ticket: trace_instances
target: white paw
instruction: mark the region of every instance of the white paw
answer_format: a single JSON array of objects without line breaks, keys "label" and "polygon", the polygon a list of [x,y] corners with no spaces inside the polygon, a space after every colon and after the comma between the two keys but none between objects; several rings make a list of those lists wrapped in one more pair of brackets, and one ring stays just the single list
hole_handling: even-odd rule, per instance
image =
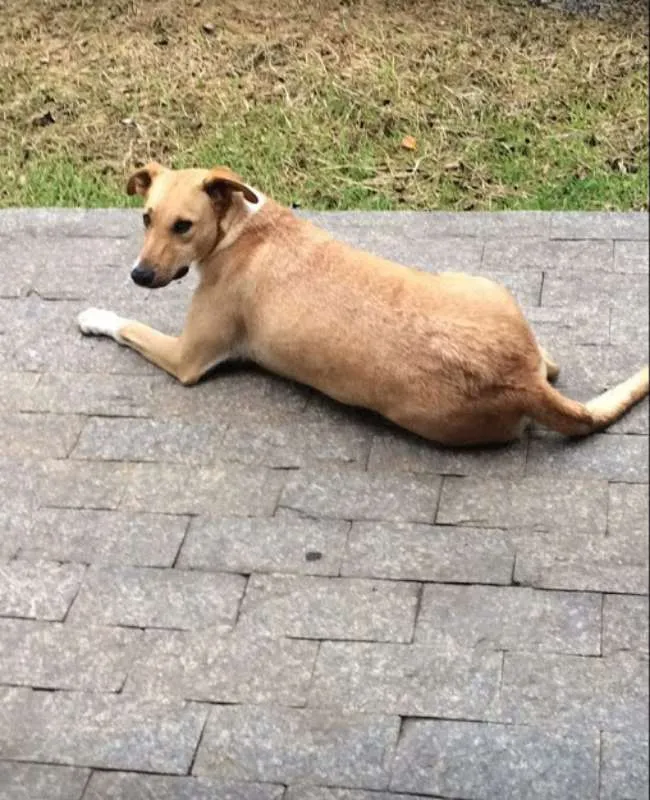
[{"label": "white paw", "polygon": [[78,314],[77,321],[78,325],[81,331],[84,335],[101,335],[108,336],[122,343],[122,338],[119,334],[119,329],[125,324],[126,320],[111,311],[94,308],[90,308]]}]

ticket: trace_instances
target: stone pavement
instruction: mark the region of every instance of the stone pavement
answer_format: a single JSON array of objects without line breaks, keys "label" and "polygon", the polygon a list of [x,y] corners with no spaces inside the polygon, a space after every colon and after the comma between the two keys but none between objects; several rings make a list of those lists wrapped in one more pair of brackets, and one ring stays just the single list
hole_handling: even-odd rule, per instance
[{"label": "stone pavement", "polygon": [[[188,281],[151,294],[129,283],[129,266],[140,245],[138,212],[18,211],[0,212],[0,800],[401,800],[438,797],[466,800],[635,800],[648,797],[648,404],[644,403],[611,430],[579,443],[538,431],[514,446],[485,452],[442,450],[293,384],[251,369],[228,369],[196,388],[185,389],[112,341],[83,339],[74,326],[77,312],[92,303],[173,331],[179,327],[190,288]],[[541,340],[563,367],[560,386],[582,400],[629,375],[648,358],[648,217],[640,214],[405,214],[315,214],[311,216],[349,241],[414,265],[485,273],[507,284],[524,306]]]}]

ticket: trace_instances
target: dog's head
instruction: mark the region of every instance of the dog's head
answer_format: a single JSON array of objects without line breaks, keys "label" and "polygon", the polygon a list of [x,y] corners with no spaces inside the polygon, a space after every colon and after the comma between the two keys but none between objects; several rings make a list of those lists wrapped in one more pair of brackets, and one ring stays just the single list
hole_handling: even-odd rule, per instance
[{"label": "dog's head", "polygon": [[231,207],[235,193],[251,204],[259,203],[258,195],[228,168],[175,170],[167,169],[156,163],[152,163],[132,174],[127,185],[127,193],[144,197],[143,221],[145,230],[144,244],[131,275],[136,284],[150,288],[158,288],[186,275],[192,263],[201,263],[214,251],[224,235],[223,222]]}]

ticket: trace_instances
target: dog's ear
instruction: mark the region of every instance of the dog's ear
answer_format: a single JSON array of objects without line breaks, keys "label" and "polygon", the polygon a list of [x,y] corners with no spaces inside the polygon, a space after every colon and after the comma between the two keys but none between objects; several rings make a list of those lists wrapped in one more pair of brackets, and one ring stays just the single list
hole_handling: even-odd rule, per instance
[{"label": "dog's ear", "polygon": [[213,201],[220,202],[229,201],[231,193],[234,191],[243,193],[245,199],[252,203],[258,203],[259,199],[253,190],[243,182],[243,180],[231,170],[225,167],[216,167],[211,171],[209,176],[203,182],[203,188]]},{"label": "dog's ear", "polygon": [[143,196],[147,194],[155,177],[159,175],[164,169],[161,165],[155,162],[151,162],[141,169],[132,174],[127,183],[127,194],[132,195],[137,194]]}]

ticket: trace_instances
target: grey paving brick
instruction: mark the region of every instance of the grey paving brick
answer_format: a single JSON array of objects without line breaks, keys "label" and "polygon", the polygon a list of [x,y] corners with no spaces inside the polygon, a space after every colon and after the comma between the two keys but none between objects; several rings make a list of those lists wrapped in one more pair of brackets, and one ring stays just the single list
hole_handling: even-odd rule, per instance
[{"label": "grey paving brick", "polygon": [[141,291],[134,286],[130,278],[130,268],[126,268],[124,277],[128,287],[127,304],[123,309],[122,304],[124,299],[120,297],[120,307],[114,306],[116,310],[123,312],[125,316],[142,321],[160,331],[174,335],[178,335],[184,327],[192,296],[200,282],[197,270],[191,270],[185,278],[175,281],[162,292]]},{"label": "grey paving brick", "polygon": [[8,560],[15,557],[19,551],[24,534],[28,531],[31,524],[31,520],[29,512],[25,512],[20,514],[9,512],[2,510],[0,513],[0,561]]},{"label": "grey paving brick", "polygon": [[436,649],[417,645],[338,642],[324,642],[319,652],[308,706],[339,709],[350,712],[398,714],[402,716],[418,716],[456,718],[482,718],[495,700],[498,690],[502,661],[502,653],[483,650]]},{"label": "grey paving brick", "polygon": [[[42,340],[44,330],[51,336],[55,332],[59,334],[68,329],[68,325],[61,319],[61,315],[72,311],[79,306],[74,303],[64,302],[60,305],[46,302],[34,296],[18,299],[0,298],[0,330],[3,334],[0,338],[0,344],[4,353],[12,357],[12,363],[8,369],[12,371],[34,371],[34,368],[26,368],[13,362],[13,358],[16,353],[17,348],[23,349],[28,343],[35,342],[40,334]],[[51,348],[52,342],[48,338],[47,345]]]},{"label": "grey paving brick", "polygon": [[268,783],[234,782],[195,777],[183,777],[111,772],[94,772],[83,800],[219,800],[283,800],[284,787]]},{"label": "grey paving brick", "polygon": [[569,530],[555,533],[543,533],[529,532],[513,535],[517,550],[514,574],[515,583],[549,589],[577,591],[613,592],[640,594],[648,591],[648,550],[647,535],[628,534],[620,536],[605,536],[601,533],[573,533]]},{"label": "grey paving brick", "polygon": [[432,272],[453,271],[474,271],[479,269],[484,245],[480,239],[465,237],[438,237],[434,240],[407,238],[403,232],[393,233],[383,231],[379,228],[361,227],[343,227],[336,238],[360,249],[398,263]]},{"label": "grey paving brick", "polygon": [[42,559],[88,563],[104,565],[170,567],[174,562],[189,522],[187,517],[171,515],[76,509],[43,509],[34,513],[32,525],[20,537],[20,558],[33,561]]},{"label": "grey paving brick", "polygon": [[650,520],[648,507],[649,503],[649,496],[648,485],[623,484],[610,484],[609,489],[608,520],[608,534],[620,540],[626,537],[644,538],[647,533]]},{"label": "grey paving brick", "polygon": [[198,517],[192,520],[178,560],[180,566],[197,569],[205,569],[244,573],[267,572],[324,575],[338,575],[350,523],[327,520],[257,518]]},{"label": "grey paving brick", "polygon": [[[50,301],[67,300],[82,300],[94,306],[99,303],[122,313],[127,317],[140,317],[141,313],[133,313],[136,307],[144,308],[146,299],[142,294],[138,295],[129,275],[130,269],[135,259],[138,249],[134,241],[113,239],[113,243],[121,245],[121,250],[130,251],[130,257],[126,256],[121,263],[109,264],[101,263],[93,264],[92,276],[89,280],[89,265],[67,264],[63,269],[60,262],[50,262],[39,267],[35,270],[31,283],[33,291],[42,299]],[[113,259],[117,260],[118,254],[114,252]]]},{"label": "grey paving brick", "polygon": [[[569,397],[582,401],[592,399],[603,391],[628,378],[638,371],[644,360],[643,350],[632,347],[594,346],[569,345],[563,343],[554,345],[551,351],[554,358],[560,365],[562,370],[556,387]],[[649,430],[648,400],[646,399],[625,414],[620,420],[605,431],[608,434],[628,433],[647,434]]]},{"label": "grey paving brick", "polygon": [[566,271],[557,270],[545,274],[542,295],[542,306],[555,306],[590,305],[596,308],[608,307],[633,308],[644,303],[644,299],[648,294],[648,275],[621,274],[610,272],[592,272],[587,265],[583,271],[578,270]]},{"label": "grey paving brick", "polygon": [[[133,209],[95,209],[27,208],[0,209],[0,235],[13,236],[21,234],[26,236],[65,237],[122,237],[138,235],[142,229],[141,212]],[[85,246],[92,248],[92,241]]]},{"label": "grey paving brick", "polygon": [[30,406],[30,397],[40,377],[40,373],[32,372],[2,372],[0,375],[0,405],[4,413],[11,411],[21,411]]},{"label": "grey paving brick", "polygon": [[89,777],[90,771],[86,769],[73,767],[37,764],[24,764],[13,762],[0,762],[0,799],[5,800],[80,800]]},{"label": "grey paving brick", "polygon": [[236,706],[215,706],[211,710],[207,725],[196,757],[193,773],[199,775],[211,775],[225,779],[339,786],[381,789],[388,785],[389,767],[398,734],[399,718],[386,715],[348,715],[310,709],[289,709]]},{"label": "grey paving brick", "polygon": [[403,642],[410,641],[414,625],[418,592],[417,584],[356,579],[286,576],[264,576],[252,575],[242,605],[238,624],[242,631],[268,635],[321,639],[348,639]]},{"label": "grey paving brick", "polygon": [[604,655],[610,655],[619,651],[629,651],[638,653],[642,657],[648,658],[649,643],[648,626],[648,597],[615,595],[604,596],[603,612],[602,650]]},{"label": "grey paving brick", "polygon": [[311,390],[301,418],[308,423],[317,422],[321,424],[335,425],[338,429],[347,430],[352,434],[361,429],[371,435],[384,430],[389,423],[378,415],[366,409],[349,406],[339,402],[315,390]]},{"label": "grey paving brick", "polygon": [[38,461],[30,460],[5,458],[0,454],[0,505],[3,515],[8,519],[15,517],[24,517],[37,506],[37,492],[41,478],[41,467]]},{"label": "grey paving brick", "polygon": [[609,345],[610,311],[606,308],[592,308],[587,306],[556,307],[552,306],[524,307],[524,314],[531,325],[540,343],[548,349],[557,343],[565,345],[569,344],[590,345]]},{"label": "grey paving brick", "polygon": [[475,800],[493,800],[497,798],[525,798],[529,800],[566,800],[572,798],[595,800],[598,796],[598,766],[599,740],[597,732],[576,730],[570,732],[539,728],[495,725],[472,722],[428,721],[409,720],[405,723],[396,756],[391,789]]},{"label": "grey paving brick", "polygon": [[[15,370],[39,371],[52,374],[65,372],[73,365],[77,373],[136,375],[154,375],[157,369],[134,352],[118,345],[114,341],[101,337],[90,338],[82,336],[76,325],[76,317],[90,303],[78,302],[66,304],[71,306],[67,313],[60,311],[61,317],[65,313],[69,320],[64,329],[59,319],[53,328],[33,327],[18,336],[18,341],[11,356],[11,363]],[[50,305],[62,305],[62,303],[50,303]],[[0,352],[0,365],[3,358]]]},{"label": "grey paving brick", "polygon": [[89,568],[82,587],[69,615],[70,621],[78,623],[190,629],[213,627],[223,629],[233,626],[245,585],[243,576],[214,573],[200,573],[182,570],[164,570],[141,568],[119,568]]},{"label": "grey paving brick", "polygon": [[528,528],[537,531],[568,531],[572,533],[604,531],[607,508],[607,485],[604,481],[569,480],[529,477],[517,480],[458,478],[446,478],[442,490],[436,521],[443,524],[505,528]]},{"label": "grey paving brick", "polygon": [[114,509],[119,505],[130,477],[129,466],[117,463],[79,462],[67,460],[45,460],[39,463],[39,482],[36,496],[40,507],[61,507],[107,509]]},{"label": "grey paving brick", "polygon": [[220,442],[227,427],[225,423],[207,424],[194,424],[170,420],[93,418],[86,425],[72,454],[72,458],[102,460],[171,463],[194,465],[210,464],[216,459]]},{"label": "grey paving brick", "polygon": [[185,774],[189,769],[207,713],[204,707],[172,701],[144,701],[119,695],[75,692],[34,692],[24,689],[15,689],[8,692],[0,705],[0,758],[17,761],[36,761],[102,768]]},{"label": "grey paving brick", "polygon": [[81,691],[115,692],[120,690],[142,639],[139,631],[105,628],[93,626],[85,627],[63,624],[8,619],[0,621],[0,675],[2,681],[9,684]]},{"label": "grey paving brick", "polygon": [[374,523],[353,523],[348,540],[341,574],[348,576],[384,578],[403,580],[510,584],[514,562],[515,548],[506,532],[498,530],[462,528],[443,526]]},{"label": "grey paving brick", "polygon": [[632,347],[573,345],[562,342],[553,346],[552,354],[562,370],[556,387],[568,396],[583,401],[588,400],[636,373],[643,364],[643,352]]},{"label": "grey paving brick", "polygon": [[503,269],[555,271],[566,270],[612,271],[614,264],[613,254],[614,250],[612,241],[570,241],[522,239],[521,241],[495,240],[486,242],[483,258],[483,266],[487,269]]},{"label": "grey paving brick", "polygon": [[[124,772],[94,773],[91,797],[254,800],[390,800],[420,797],[596,797],[597,728],[602,730],[602,798],[636,798],[647,773],[647,737],[641,733],[647,664],[648,514],[646,454],[649,419],[647,399],[602,435],[576,445],[534,428],[528,478],[522,475],[524,446],[468,454],[442,451],[397,432],[376,416],[326,400],[315,391],[249,367],[227,366],[196,388],[186,389],[125,347],[79,335],[75,315],[90,304],[106,307],[174,334],[181,327],[196,274],[160,293],[138,291],[130,282],[128,262],[141,243],[140,212],[18,210],[0,213],[4,252],[23,265],[0,287],[0,406],[11,422],[0,438],[0,531],[0,615],[58,622],[0,619],[0,680],[33,683],[56,692],[1,688],[0,756],[34,758]],[[647,214],[446,213],[374,213],[313,215],[341,238],[427,270],[460,269],[496,279],[514,292],[542,343],[563,368],[558,386],[569,396],[584,400],[634,373],[647,359]],[[457,745],[415,759],[410,775],[442,775],[448,783],[388,788],[393,745],[379,754],[375,730],[396,732],[400,720],[385,713],[402,709],[409,713],[471,713],[488,721]],[[187,773],[200,737],[169,731],[195,702],[218,703],[205,777],[134,774],[132,770]],[[123,635],[147,642],[121,695],[128,659],[113,641]],[[85,564],[113,567],[114,578],[95,588],[93,568],[78,600],[87,620],[73,621]],[[501,696],[489,698],[495,648],[521,660],[506,666]],[[76,415],[93,415],[71,464],[51,458],[66,456]],[[35,703],[96,703],[104,698],[117,705],[43,713],[23,710]],[[314,694],[328,709],[304,709],[314,653],[322,648]],[[254,572],[249,597],[263,597],[232,625],[243,602],[243,577]],[[206,588],[203,580],[239,580],[240,590]],[[336,714],[344,708],[377,708],[370,730],[367,715]],[[124,630],[114,625],[170,625],[183,630]],[[318,642],[326,637],[368,639],[366,644]],[[86,280],[89,254],[97,247],[94,281]],[[532,737],[515,746],[500,738],[502,732]],[[300,503],[285,503],[287,482]],[[404,719],[402,744],[416,720]],[[46,788],[58,800],[58,776]],[[442,524],[432,525],[439,498]],[[229,431],[211,442],[208,431]],[[127,702],[129,720],[117,708]]]},{"label": "grey paving brick", "polygon": [[528,532],[514,532],[513,539],[517,548],[517,554],[514,578],[519,583],[547,588],[641,594],[648,592],[648,486],[631,484],[610,484],[608,494],[607,537],[599,531],[565,534],[560,531],[541,535]]},{"label": "grey paving brick", "polygon": [[525,473],[529,476],[549,476],[561,474],[606,479],[612,481],[643,482],[648,480],[648,460],[649,456],[647,436],[629,435],[596,434],[584,439],[572,440],[556,435],[537,436],[531,439]]},{"label": "grey paving brick", "polygon": [[648,742],[647,732],[635,734],[615,733],[606,731],[602,733],[601,756],[601,782],[600,800],[648,800],[649,795]]},{"label": "grey paving brick", "polygon": [[[450,230],[457,230],[459,235],[475,235],[487,238],[515,238],[542,237],[548,235],[550,220],[548,215],[538,211],[529,211],[519,212],[502,211],[498,212],[465,212],[453,214],[448,214]],[[435,226],[439,216],[435,214],[432,221]],[[442,219],[437,224],[444,224]]]},{"label": "grey paving brick", "polygon": [[514,587],[427,585],[424,589],[415,632],[415,642],[446,652],[456,649],[478,647],[510,651],[517,650],[592,655],[600,655],[601,601],[597,595],[572,592],[553,592]]},{"label": "grey paving brick", "polygon": [[62,620],[77,593],[86,569],[82,565],[66,564],[62,565],[44,562],[34,563],[15,560],[5,564],[0,564],[0,616],[5,616],[49,620]]},{"label": "grey paving brick", "polygon": [[319,643],[312,642],[249,636],[233,633],[217,638],[213,630],[198,633],[164,632],[147,632],[141,657],[132,669],[124,691],[139,696],[161,697],[174,696],[189,700],[230,703],[267,704],[291,706],[304,706]]},{"label": "grey paving brick", "polygon": [[650,419],[648,397],[625,414],[626,415],[605,432],[615,434],[627,434],[625,433],[648,435],[650,432]]},{"label": "grey paving brick", "polygon": [[[90,338],[82,336],[75,321],[78,313],[90,304],[86,301],[59,300],[54,303],[32,295],[25,298],[10,300],[0,300],[0,332],[11,332],[10,336],[0,336],[0,366],[11,371],[40,371],[48,373],[65,372],[70,370],[72,364],[77,373],[155,374],[157,370],[140,356],[104,338]],[[107,298],[101,296],[102,306],[106,305]],[[119,311],[126,312],[128,308],[120,306]]]},{"label": "grey paving brick", "polygon": [[195,386],[186,387],[166,376],[157,385],[155,395],[155,417],[160,418],[178,417],[196,423],[212,423],[226,419],[266,423],[286,420],[304,409],[307,401],[307,394],[297,390],[293,384],[252,368],[245,368],[227,366],[218,370],[210,377]]},{"label": "grey paving brick", "polygon": [[349,212],[327,211],[317,212],[300,210],[295,215],[305,218],[337,235],[348,228],[364,228],[371,227],[380,230],[398,231],[401,236],[414,239],[450,236],[494,237],[499,238],[534,236],[539,237],[548,235],[550,228],[550,216],[543,212],[534,211],[512,212],[462,212],[458,213],[441,211],[427,212],[412,211],[380,212],[355,211]]},{"label": "grey paving brick", "polygon": [[85,420],[75,416],[64,415],[20,413],[0,414],[0,440],[2,444],[4,456],[16,458],[65,458],[74,446]]},{"label": "grey paving brick", "polygon": [[138,242],[134,239],[99,236],[93,237],[91,242],[87,239],[61,235],[51,236],[44,231],[37,236],[14,238],[8,240],[10,262],[16,270],[31,266],[35,266],[37,271],[57,268],[62,282],[66,280],[66,276],[80,269],[86,269],[83,284],[89,283],[89,270],[104,266],[120,267],[131,264],[137,254]]},{"label": "grey paving brick", "polygon": [[639,364],[647,360],[649,333],[648,308],[647,303],[626,308],[622,307],[613,308],[611,312],[610,335],[611,344],[634,350],[637,354]]},{"label": "grey paving brick", "polygon": [[568,537],[561,529],[543,534],[519,531],[512,534],[517,550],[514,580],[520,583],[547,588],[641,594],[648,592],[648,490],[646,485],[624,484],[609,484],[608,495],[607,536],[603,536],[602,524],[590,531],[586,528],[570,532]]},{"label": "grey paving brick", "polygon": [[338,789],[319,787],[313,787],[301,786],[299,787],[288,787],[284,800],[426,800],[425,796],[409,794],[407,795],[388,792],[379,792],[358,790]]},{"label": "grey paving brick", "polygon": [[[26,244],[26,258],[33,260],[37,258],[38,271],[46,271],[57,265],[62,284],[68,279],[67,275],[73,275],[79,270],[84,283],[88,283],[88,268],[111,267],[127,271],[137,256],[140,244],[136,237],[94,236],[89,243],[88,237],[62,236],[51,237],[39,236],[32,239],[22,239]],[[92,265],[89,257],[92,252]]]},{"label": "grey paving brick", "polygon": [[58,372],[43,375],[24,406],[26,410],[59,413],[95,414],[99,415],[135,417],[147,416],[151,414],[153,393],[156,382],[151,377],[143,376],[96,374],[87,374],[68,372]]},{"label": "grey paving brick", "polygon": [[0,288],[0,298],[16,298],[26,295],[32,284],[36,264],[25,257],[25,249],[23,241],[9,239],[2,239],[3,263],[11,267],[3,269],[3,275],[2,288]]},{"label": "grey paving brick", "polygon": [[529,308],[539,305],[542,292],[543,280],[543,271],[529,270],[522,272],[491,269],[481,266],[480,271],[481,275],[492,280],[508,289],[520,304]]},{"label": "grey paving brick", "polygon": [[410,522],[432,522],[437,504],[441,480],[434,476],[371,474],[360,471],[328,469],[323,468],[317,471],[312,469],[302,470],[288,480],[280,499],[280,505],[317,516],[341,518],[355,520],[386,520]]},{"label": "grey paving brick", "polygon": [[150,463],[134,465],[124,496],[122,507],[129,510],[146,511],[152,508],[161,513],[180,514],[204,513],[218,515],[251,516],[271,515],[277,504],[279,491],[271,489],[268,472],[263,468],[230,464],[215,461],[210,467],[193,467]]},{"label": "grey paving brick", "polygon": [[293,422],[273,425],[258,423],[231,423],[223,439],[222,459],[279,468],[296,468],[318,464],[324,461],[361,464],[365,468],[370,448],[370,434],[359,427],[356,431],[350,426],[343,428],[330,424]]},{"label": "grey paving brick", "polygon": [[[616,272],[623,273],[648,273],[650,259],[648,249],[648,242],[646,236],[645,240],[629,240],[615,241],[614,246],[614,268]],[[647,215],[645,222],[647,228],[648,220]]]},{"label": "grey paving brick", "polygon": [[575,212],[559,211],[550,213],[550,239],[636,239],[645,240],[649,239],[648,216],[647,212]]},{"label": "grey paving brick", "polygon": [[523,440],[504,447],[463,449],[444,448],[416,437],[390,430],[374,435],[368,465],[370,471],[402,472],[456,475],[476,475],[493,477],[510,476],[524,476],[527,444]]},{"label": "grey paving brick", "polygon": [[498,721],[527,724],[546,724],[596,728],[608,730],[648,730],[648,661],[627,653],[620,653],[604,658],[538,653],[531,654],[506,652],[503,667],[502,685],[499,702],[493,711]]}]

